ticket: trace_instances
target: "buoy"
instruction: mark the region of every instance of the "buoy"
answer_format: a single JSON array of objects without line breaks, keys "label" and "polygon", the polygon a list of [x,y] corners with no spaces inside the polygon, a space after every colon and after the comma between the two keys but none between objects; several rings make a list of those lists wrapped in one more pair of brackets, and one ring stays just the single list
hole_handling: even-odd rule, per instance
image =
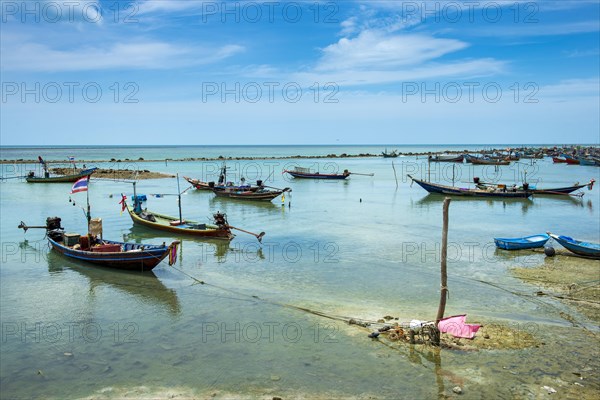
[{"label": "buoy", "polygon": [[551,257],[555,256],[556,253],[554,248],[550,246],[544,248],[544,252],[546,256]]}]

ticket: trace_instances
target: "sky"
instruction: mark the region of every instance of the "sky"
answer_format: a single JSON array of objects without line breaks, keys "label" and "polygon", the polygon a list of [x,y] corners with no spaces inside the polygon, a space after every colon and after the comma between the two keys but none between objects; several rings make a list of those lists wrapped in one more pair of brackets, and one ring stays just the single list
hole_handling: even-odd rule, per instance
[{"label": "sky", "polygon": [[600,0],[522,1],[426,1],[165,1],[67,0],[13,1],[1,0],[0,49],[1,94],[0,145],[97,145],[394,144],[600,143]]}]

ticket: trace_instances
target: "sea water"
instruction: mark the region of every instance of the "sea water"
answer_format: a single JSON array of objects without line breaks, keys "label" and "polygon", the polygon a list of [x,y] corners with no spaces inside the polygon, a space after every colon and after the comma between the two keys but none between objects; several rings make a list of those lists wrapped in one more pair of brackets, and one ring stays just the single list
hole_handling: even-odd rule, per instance
[{"label": "sea water", "polygon": [[[182,239],[174,269],[164,261],[149,274],[125,273],[78,263],[50,251],[42,230],[19,231],[17,224],[43,225],[47,216],[60,216],[67,232],[85,232],[86,193],[70,194],[70,184],[28,184],[21,178],[3,180],[0,186],[2,260],[0,272],[2,340],[0,378],[2,398],[120,397],[134,387],[141,398],[164,392],[230,396],[432,398],[459,384],[468,396],[534,397],[542,385],[572,384],[577,378],[571,371],[593,368],[594,374],[585,384],[598,388],[597,340],[581,327],[597,333],[597,326],[557,300],[533,298],[538,287],[511,277],[510,267],[535,267],[546,262],[543,254],[527,252],[508,253],[494,249],[493,237],[523,236],[547,231],[599,243],[600,199],[598,186],[581,197],[536,197],[526,200],[453,199],[450,205],[448,265],[449,297],[445,315],[468,314],[468,322],[503,323],[534,334],[547,343],[543,347],[514,351],[442,352],[439,359],[427,350],[391,349],[367,337],[369,331],[343,322],[351,318],[374,322],[388,314],[403,322],[435,319],[439,299],[442,196],[429,195],[405,175],[470,188],[473,177],[508,184],[521,182],[524,175],[542,189],[600,180],[599,168],[553,164],[551,159],[524,161],[501,167],[460,164],[430,164],[420,157],[367,158],[228,160],[228,180],[264,181],[269,187],[289,187],[293,191],[264,204],[216,198],[211,192],[188,190],[181,196],[183,218],[208,224],[214,212],[225,212],[231,225],[257,233],[266,232],[262,242],[238,230],[232,242],[196,239],[134,226],[126,212],[121,214],[120,195],[132,196],[133,186],[128,180],[92,179],[88,193],[93,217],[102,217],[106,239],[157,244]],[[120,148],[2,149],[2,159],[59,159],[70,154],[88,162],[87,167],[142,169],[215,181],[222,163],[215,161],[104,163],[92,160],[206,157],[280,157],[310,155],[377,153],[384,148],[331,146],[233,147],[225,146],[190,150],[185,148]],[[147,195],[148,210],[177,216],[177,192],[190,186],[182,178],[139,180],[136,193]],[[296,165],[330,173],[347,170],[375,176],[352,175],[343,181],[298,180],[281,172]],[[3,164],[2,177],[21,176],[37,165]],[[453,150],[449,146],[434,148],[411,148],[413,152]],[[575,318],[577,327],[563,317],[567,313]]]}]

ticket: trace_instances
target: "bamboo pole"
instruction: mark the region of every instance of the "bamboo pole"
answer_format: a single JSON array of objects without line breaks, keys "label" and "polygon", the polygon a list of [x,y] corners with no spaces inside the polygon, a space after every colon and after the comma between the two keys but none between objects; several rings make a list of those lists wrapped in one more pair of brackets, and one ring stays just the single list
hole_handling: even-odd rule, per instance
[{"label": "bamboo pole", "polygon": [[443,319],[448,291],[447,284],[447,246],[448,224],[448,212],[451,199],[446,197],[443,204],[443,225],[442,238],[441,261],[441,282],[440,301],[436,319],[436,327],[441,319]]},{"label": "bamboo pole", "polygon": [[396,184],[396,188],[398,188],[398,182],[396,172],[395,166],[393,160],[392,162],[392,166],[394,174]]}]

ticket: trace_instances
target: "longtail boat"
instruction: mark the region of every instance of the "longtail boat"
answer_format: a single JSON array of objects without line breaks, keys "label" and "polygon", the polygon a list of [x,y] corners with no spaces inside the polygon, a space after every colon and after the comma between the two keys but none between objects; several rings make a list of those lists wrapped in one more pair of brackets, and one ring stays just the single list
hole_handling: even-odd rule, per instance
[{"label": "longtail boat", "polygon": [[386,148],[384,152],[381,153],[381,155],[385,158],[397,158],[399,155],[397,151],[398,150],[394,150],[388,153],[387,148]]},{"label": "longtail boat", "polygon": [[61,219],[57,217],[48,217],[45,226],[28,226],[22,221],[18,227],[26,231],[31,228],[42,228],[46,229],[47,238],[52,249],[58,253],[75,260],[94,264],[105,267],[135,271],[150,271],[169,255],[169,266],[175,262],[179,241],[174,241],[169,245],[151,245],[105,240],[89,233],[83,236],[76,234],[66,233],[61,226]]},{"label": "longtail boat", "polygon": [[529,191],[521,190],[510,190],[495,188],[490,188],[486,190],[467,188],[461,188],[452,186],[448,186],[424,181],[414,178],[410,175],[406,175],[414,182],[415,182],[429,193],[435,193],[448,195],[452,195],[481,198],[527,198],[533,194]]},{"label": "longtail boat", "polygon": [[217,197],[245,200],[249,200],[270,201],[286,192],[291,191],[291,188],[277,189],[272,190],[264,187],[251,190],[240,187],[232,186],[230,187],[214,187],[213,191]]},{"label": "longtail boat", "polygon": [[507,250],[517,250],[535,248],[543,247],[550,238],[549,234],[538,234],[524,237],[516,238],[494,238],[494,240],[496,247]]},{"label": "longtail boat", "polygon": [[485,158],[475,157],[467,155],[467,162],[469,162],[476,165],[510,165],[510,161],[508,160],[499,159],[491,158]]},{"label": "longtail boat", "polygon": [[578,165],[580,164],[580,160],[577,158],[564,154],[562,154],[562,157],[564,157],[567,164],[574,165]]},{"label": "longtail boat", "polygon": [[204,190],[208,191],[212,190],[209,184],[209,182],[205,182],[198,179],[196,179],[184,176],[183,178],[192,185],[195,189],[200,190]]},{"label": "longtail boat", "polygon": [[[534,194],[543,195],[568,195],[574,191],[588,187],[588,190],[592,190],[595,180],[591,179],[588,183],[584,184],[575,183],[573,186],[544,189],[538,189],[535,185],[529,184],[524,184],[520,186],[516,186],[516,189],[521,190],[526,190]],[[479,182],[475,182],[477,187],[483,190],[491,187],[494,188],[506,188],[507,185]]]},{"label": "longtail boat", "polygon": [[32,170],[26,178],[27,183],[57,183],[74,182],[82,178],[91,176],[97,169],[96,167],[92,168],[86,169],[74,174],[57,176],[52,176],[46,171],[43,177],[36,177]]},{"label": "longtail boat", "polygon": [[578,159],[580,163],[580,165],[589,166],[595,166],[596,164],[596,163],[593,158],[585,157],[579,157]]},{"label": "longtail boat", "polygon": [[552,157],[553,161],[553,163],[567,163],[567,160],[565,158],[557,157]]},{"label": "longtail boat", "polygon": [[548,235],[564,247],[573,253],[579,255],[596,259],[600,259],[600,244],[596,243],[587,242],[579,241],[567,236],[559,236],[548,232]]},{"label": "longtail boat", "polygon": [[455,156],[449,155],[445,155],[431,156],[431,154],[428,158],[428,161],[433,162],[457,162],[462,163],[464,160],[464,155]]},{"label": "longtail boat", "polygon": [[122,196],[121,204],[124,210],[126,209],[134,224],[140,225],[150,228],[169,232],[181,235],[186,235],[199,237],[212,238],[231,240],[234,236],[228,226],[225,214],[217,213],[213,215],[216,224],[206,224],[157,213],[146,210],[142,210],[135,195],[133,207],[127,204],[125,196]]},{"label": "longtail boat", "polygon": [[287,173],[295,178],[312,179],[321,179],[338,180],[342,180],[348,178],[351,174],[348,170],[344,170],[342,174],[334,173],[329,174],[311,171],[311,169],[309,168],[296,167],[292,170],[284,170],[283,173]]}]

